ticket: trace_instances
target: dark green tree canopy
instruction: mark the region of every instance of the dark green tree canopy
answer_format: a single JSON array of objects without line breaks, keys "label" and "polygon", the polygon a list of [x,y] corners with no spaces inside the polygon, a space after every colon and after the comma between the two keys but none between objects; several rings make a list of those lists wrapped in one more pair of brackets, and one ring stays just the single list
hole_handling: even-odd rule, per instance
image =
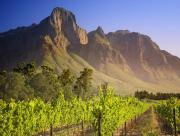
[{"label": "dark green tree canopy", "polygon": [[60,93],[64,95],[65,99],[71,99],[76,96],[81,98],[84,99],[88,98],[88,96],[90,96],[92,88],[92,78],[93,70],[88,68],[84,68],[80,73],[79,77],[77,79],[69,69],[63,69],[59,76],[51,67],[44,65],[39,68],[36,67],[34,63],[30,63],[26,64],[25,63],[21,63],[16,66],[18,67],[13,69],[13,72],[8,72],[4,71],[0,72],[0,99],[8,100],[8,99],[12,98],[16,100],[25,100],[32,99],[35,97],[41,97],[44,101],[48,101]]},{"label": "dark green tree canopy", "polygon": [[69,70],[71,69],[64,69],[62,72],[62,73],[58,78],[63,86],[70,85],[74,82],[75,78],[71,71]]},{"label": "dark green tree canopy", "polygon": [[3,82],[1,79],[0,88],[0,97],[5,100],[9,100],[7,99],[12,98],[16,100],[25,100],[33,98],[34,94],[34,90],[27,84],[26,84],[25,80],[26,81],[25,77],[20,73],[14,72],[10,72],[10,74],[9,72],[5,78],[4,76]]},{"label": "dark green tree canopy", "polygon": [[16,68],[13,69],[14,73],[15,72],[21,73],[27,76],[32,76],[34,73],[35,75],[36,69],[35,63],[31,62],[33,63],[26,63],[28,64],[22,63],[18,64]]},{"label": "dark green tree canopy", "polygon": [[84,68],[84,70],[80,72],[80,75],[77,79],[74,87],[74,91],[75,93],[78,97],[78,98],[80,97],[84,99],[86,99],[88,96],[89,95],[91,94],[92,86],[92,78],[93,70],[88,68]]}]

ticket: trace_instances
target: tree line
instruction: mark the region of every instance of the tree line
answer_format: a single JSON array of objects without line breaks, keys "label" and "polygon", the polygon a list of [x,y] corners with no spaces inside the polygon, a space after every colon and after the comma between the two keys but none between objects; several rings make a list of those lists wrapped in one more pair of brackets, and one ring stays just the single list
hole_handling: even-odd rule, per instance
[{"label": "tree line", "polygon": [[161,92],[155,93],[149,92],[145,90],[143,91],[136,91],[134,95],[135,95],[136,98],[141,99],[146,99],[161,100],[166,100],[172,98],[170,97],[175,97],[179,99],[180,99],[180,93],[159,93]]},{"label": "tree line", "polygon": [[19,63],[11,72],[5,71],[5,70],[0,72],[0,99],[6,100],[6,101],[10,99],[11,98],[15,100],[27,100],[32,99],[36,97],[40,97],[41,98],[45,101],[47,101],[58,95],[58,93],[63,93],[65,97],[65,99],[71,99],[72,97],[76,97],[84,99],[86,99],[92,95],[93,95],[92,82],[92,78],[93,70],[88,68],[84,68],[76,77],[75,73],[74,75],[70,69],[63,69],[60,75],[55,72],[51,67],[44,65],[39,68],[38,69],[34,63]]}]

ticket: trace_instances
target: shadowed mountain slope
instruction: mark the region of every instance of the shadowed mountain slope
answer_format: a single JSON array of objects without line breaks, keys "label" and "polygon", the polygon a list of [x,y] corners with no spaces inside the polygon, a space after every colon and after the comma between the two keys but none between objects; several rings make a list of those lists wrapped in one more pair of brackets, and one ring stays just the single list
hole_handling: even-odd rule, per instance
[{"label": "shadowed mountain slope", "polygon": [[180,76],[180,60],[178,57],[174,56],[167,52],[160,49],[158,45],[154,42],[148,36],[126,30],[120,30],[106,34],[104,32],[102,28],[100,27],[93,31],[88,33],[77,24],[74,14],[71,12],[62,8],[57,7],[52,11],[51,15],[44,19],[38,24],[34,24],[28,27],[19,27],[13,30],[9,30],[8,32],[0,33],[0,69],[12,70],[18,63],[35,61],[38,66],[45,64],[50,66],[60,73],[65,68],[69,68],[76,74],[85,67],[89,67],[94,70],[93,81],[94,87],[104,82],[108,82],[115,87],[117,92],[121,94],[129,94],[138,89],[147,89],[151,91],[164,91],[179,92],[180,84],[179,86]]}]

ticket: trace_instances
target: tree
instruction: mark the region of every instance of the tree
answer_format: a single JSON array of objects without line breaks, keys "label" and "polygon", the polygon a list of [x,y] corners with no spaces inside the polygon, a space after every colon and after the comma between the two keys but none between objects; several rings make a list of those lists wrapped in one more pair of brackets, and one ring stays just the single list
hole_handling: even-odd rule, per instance
[{"label": "tree", "polygon": [[77,78],[74,88],[74,92],[78,97],[79,98],[81,97],[82,99],[86,99],[88,96],[89,95],[91,94],[92,86],[92,78],[93,70],[88,68],[84,68],[84,70],[80,72],[80,76]]},{"label": "tree", "polygon": [[22,63],[18,64],[16,68],[13,69],[14,73],[15,72],[21,73],[26,76],[31,76],[35,74],[36,70],[36,68],[35,63],[31,62],[33,63],[26,63],[28,64]]},{"label": "tree", "polygon": [[4,89],[6,81],[7,75],[8,73],[5,71],[1,71],[0,74],[0,98],[3,98],[4,93]]},{"label": "tree", "polygon": [[143,99],[148,98],[148,93],[145,89],[144,91],[136,91],[135,93],[135,97],[139,99]]},{"label": "tree", "polygon": [[10,72],[12,73],[7,73],[6,77],[3,78],[4,82],[1,82],[0,88],[1,90],[0,89],[1,94],[0,97],[5,100],[9,100],[7,99],[12,98],[16,100],[23,100],[32,99],[34,96],[34,91],[27,83],[26,85],[26,80],[24,76],[22,74],[15,72]]},{"label": "tree", "polygon": [[47,75],[51,73],[52,74],[53,73],[54,75],[54,70],[48,66],[44,65],[41,66],[42,72],[44,75]]},{"label": "tree", "polygon": [[108,82],[104,82],[104,83],[100,85],[102,86],[100,86],[102,90],[104,96],[108,95],[107,94],[108,86]]},{"label": "tree", "polygon": [[58,76],[54,70],[48,66],[43,65],[42,67],[41,65],[42,73],[45,77],[48,83],[48,84],[52,86],[54,90],[54,92],[56,92],[60,91],[61,87],[61,85],[58,79]]},{"label": "tree", "polygon": [[74,95],[72,91],[73,88],[72,87],[75,80],[75,78],[71,71],[68,69],[64,69],[62,72],[62,73],[58,78],[60,82],[63,89],[62,88],[64,95],[65,99],[71,99]]},{"label": "tree", "polygon": [[57,95],[60,90],[61,90],[61,86],[59,80],[58,81],[58,76],[53,69],[48,66],[43,65],[42,67],[41,65],[42,72],[40,72],[36,74],[31,78],[29,82],[30,86],[36,90],[35,92],[35,96],[41,97],[43,100],[47,101],[51,99],[56,95]]},{"label": "tree", "polygon": [[58,78],[60,81],[62,85],[62,86],[71,85],[72,85],[72,84],[74,81],[75,77],[74,77],[69,69],[64,69],[62,72],[62,73]]},{"label": "tree", "polygon": [[54,89],[52,84],[48,83],[50,82],[48,81],[46,76],[41,73],[39,73],[34,76],[33,77],[29,82],[30,85],[33,89],[34,87],[35,92],[35,94],[34,92],[35,97],[39,97],[43,99],[44,101],[48,101],[49,100],[54,96],[57,94],[55,89]]}]

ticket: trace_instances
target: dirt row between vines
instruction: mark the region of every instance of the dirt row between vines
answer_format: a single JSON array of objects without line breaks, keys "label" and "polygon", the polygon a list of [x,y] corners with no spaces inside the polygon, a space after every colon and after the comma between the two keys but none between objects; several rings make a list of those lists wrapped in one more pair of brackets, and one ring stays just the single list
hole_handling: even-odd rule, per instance
[{"label": "dirt row between vines", "polygon": [[[126,136],[171,136],[168,134],[165,133],[167,132],[162,132],[161,129],[162,131],[161,127],[162,129],[162,124],[157,115],[155,112],[153,107],[151,107],[148,111],[143,114],[137,119],[135,123],[131,124],[130,123],[127,125],[127,129]],[[122,127],[119,132],[117,132],[112,136],[122,136],[126,134],[123,134]]]}]

